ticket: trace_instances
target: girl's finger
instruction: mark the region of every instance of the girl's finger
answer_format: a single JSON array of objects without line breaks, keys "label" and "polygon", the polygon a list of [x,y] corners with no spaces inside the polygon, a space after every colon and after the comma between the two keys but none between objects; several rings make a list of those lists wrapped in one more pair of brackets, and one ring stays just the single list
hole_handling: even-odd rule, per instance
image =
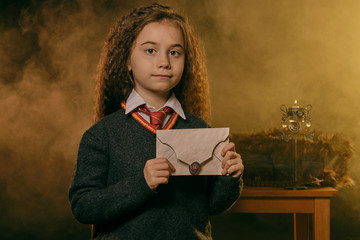
[{"label": "girl's finger", "polygon": [[221,155],[224,157],[227,152],[230,151],[235,151],[235,144],[232,142],[230,142],[224,146],[221,152]]},{"label": "girl's finger", "polygon": [[162,171],[157,171],[156,173],[156,177],[169,177],[170,175],[170,171],[168,170],[160,170]]},{"label": "girl's finger", "polygon": [[177,170],[175,168],[169,160],[168,162],[171,172],[175,172]]},{"label": "girl's finger", "polygon": [[227,160],[224,166],[224,170],[228,171],[229,168],[234,165],[237,164],[237,161],[233,160]]},{"label": "girl's finger", "polygon": [[224,168],[226,163],[231,159],[235,159],[241,156],[240,155],[240,154],[237,153],[232,151],[228,151],[225,155],[222,161],[222,167]]},{"label": "girl's finger", "polygon": [[234,164],[236,165],[232,165],[227,171],[228,174],[231,174],[239,170],[240,170],[240,168],[239,164]]}]

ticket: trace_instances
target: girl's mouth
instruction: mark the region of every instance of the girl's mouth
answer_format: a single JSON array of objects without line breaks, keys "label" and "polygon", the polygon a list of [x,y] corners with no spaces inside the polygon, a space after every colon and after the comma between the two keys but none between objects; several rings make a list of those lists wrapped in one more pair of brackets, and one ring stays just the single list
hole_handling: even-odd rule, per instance
[{"label": "girl's mouth", "polygon": [[157,74],[159,75],[153,75],[154,77],[161,78],[170,78],[173,76],[169,75]]}]

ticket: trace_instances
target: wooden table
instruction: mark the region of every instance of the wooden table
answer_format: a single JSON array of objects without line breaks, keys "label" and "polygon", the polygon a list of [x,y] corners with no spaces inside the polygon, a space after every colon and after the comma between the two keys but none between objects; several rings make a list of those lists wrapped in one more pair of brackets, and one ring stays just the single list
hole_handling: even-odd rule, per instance
[{"label": "wooden table", "polygon": [[330,240],[330,198],[336,196],[337,196],[337,190],[331,187],[317,188],[313,188],[305,190],[286,190],[281,188],[249,187],[245,187],[240,198],[231,209],[230,212],[251,213],[293,213],[294,217],[294,239],[299,240],[309,239],[309,218],[312,214],[313,219],[312,223],[313,231],[313,240]]}]

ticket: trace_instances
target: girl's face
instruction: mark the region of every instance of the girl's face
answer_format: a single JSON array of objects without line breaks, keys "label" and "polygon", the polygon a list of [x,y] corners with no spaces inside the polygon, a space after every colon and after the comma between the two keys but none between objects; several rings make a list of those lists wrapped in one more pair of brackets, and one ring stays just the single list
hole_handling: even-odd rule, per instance
[{"label": "girl's face", "polygon": [[154,94],[164,96],[168,96],[171,89],[175,87],[180,81],[184,68],[185,55],[184,44],[184,38],[181,30],[177,25],[166,22],[154,22],[146,25],[138,35],[133,45],[128,62],[128,69],[132,71],[135,84],[135,90],[142,96],[150,96]]}]

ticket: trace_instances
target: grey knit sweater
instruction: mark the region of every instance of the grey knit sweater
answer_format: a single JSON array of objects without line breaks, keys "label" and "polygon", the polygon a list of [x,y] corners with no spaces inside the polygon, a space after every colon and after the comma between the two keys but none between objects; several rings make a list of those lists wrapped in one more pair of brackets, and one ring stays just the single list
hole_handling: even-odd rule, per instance
[{"label": "grey knit sweater", "polygon": [[[120,110],[104,118],[85,132],[80,144],[77,162],[72,184],[69,191],[69,197],[74,216],[82,223],[94,224],[94,239],[211,239],[211,229],[209,219],[209,215],[223,212],[230,207],[239,196],[242,183],[241,178],[234,178],[230,176],[171,176],[168,184],[159,186],[155,192],[149,188],[145,180],[143,172],[146,161],[155,157],[156,143],[154,134],[141,125],[129,115],[124,115],[124,109]],[[204,128],[208,125],[196,116],[186,113],[186,121],[179,117],[173,129],[196,128]]]}]

